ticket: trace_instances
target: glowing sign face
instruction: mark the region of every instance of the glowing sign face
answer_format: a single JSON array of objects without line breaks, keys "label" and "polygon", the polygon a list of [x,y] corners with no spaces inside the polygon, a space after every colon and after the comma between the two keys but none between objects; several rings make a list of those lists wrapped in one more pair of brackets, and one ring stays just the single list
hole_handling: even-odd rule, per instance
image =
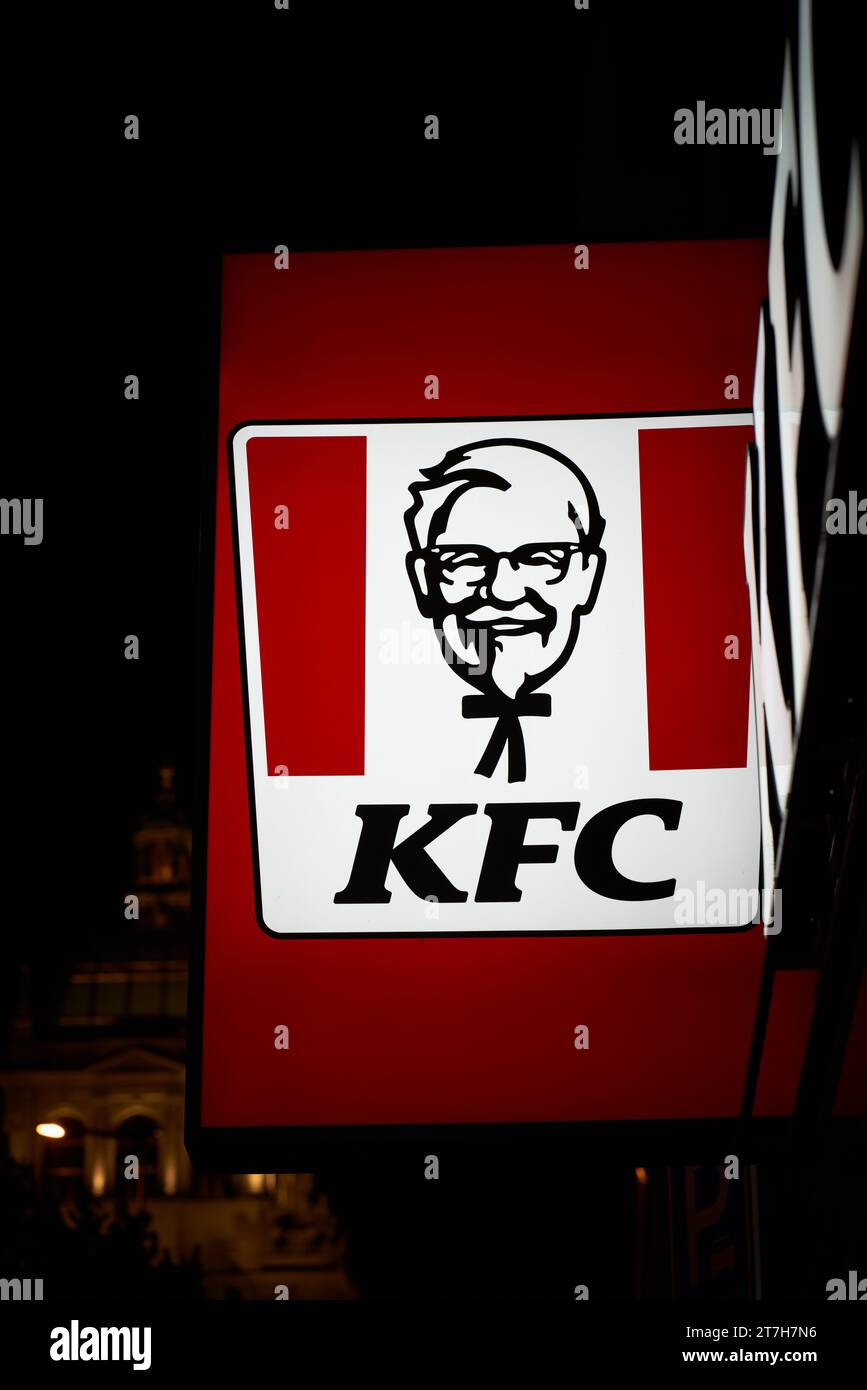
[{"label": "glowing sign face", "polygon": [[[231,450],[260,923],[271,934],[535,933],[742,927],[757,919],[759,816],[746,602],[737,544],[721,537],[720,486],[741,495],[748,416],[721,416],[246,425],[234,432]],[[687,896],[734,886],[742,893],[736,919],[686,911]],[[670,587],[688,529],[701,529],[708,563],[684,568],[679,596]],[[723,747],[699,693],[722,685]],[[690,469],[677,486],[681,459]]]}]

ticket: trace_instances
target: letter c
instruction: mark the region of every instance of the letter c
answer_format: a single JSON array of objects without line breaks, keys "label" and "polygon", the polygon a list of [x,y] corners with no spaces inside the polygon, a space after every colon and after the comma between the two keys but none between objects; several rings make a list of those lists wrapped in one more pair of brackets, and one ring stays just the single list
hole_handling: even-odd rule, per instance
[{"label": "letter c", "polygon": [[642,883],[628,878],[618,871],[613,862],[613,843],[617,834],[627,821],[639,816],[652,815],[661,819],[666,830],[671,831],[678,829],[683,802],[667,799],[637,799],[616,804],[596,814],[579,834],[575,848],[574,861],[579,876],[586,886],[602,896],[623,901],[643,901],[669,897],[675,892],[676,878]]}]

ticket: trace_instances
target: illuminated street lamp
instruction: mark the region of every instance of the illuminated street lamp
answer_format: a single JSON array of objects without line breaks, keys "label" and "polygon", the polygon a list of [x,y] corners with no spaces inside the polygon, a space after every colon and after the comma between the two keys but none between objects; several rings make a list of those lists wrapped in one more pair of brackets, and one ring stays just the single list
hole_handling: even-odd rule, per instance
[{"label": "illuminated street lamp", "polygon": [[45,1139],[58,1140],[66,1137],[66,1131],[64,1127],[57,1123],[40,1123],[36,1125],[36,1133]]},{"label": "illuminated street lamp", "polygon": [[[45,1139],[58,1140],[66,1137],[66,1130],[63,1125],[53,1122],[41,1122],[35,1126],[36,1133]],[[82,1136],[94,1136],[114,1138],[119,1137],[119,1130],[115,1128],[96,1128],[82,1125],[79,1132]],[[155,1121],[151,1121],[155,1131],[162,1131],[165,1127]]]}]

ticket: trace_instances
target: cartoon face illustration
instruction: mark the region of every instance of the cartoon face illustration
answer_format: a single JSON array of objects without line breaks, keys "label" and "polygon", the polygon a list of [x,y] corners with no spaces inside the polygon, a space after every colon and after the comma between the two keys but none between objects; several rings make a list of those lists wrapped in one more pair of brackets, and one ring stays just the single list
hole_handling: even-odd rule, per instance
[{"label": "cartoon face illustration", "polygon": [[525,439],[484,440],[450,451],[438,465],[421,470],[424,480],[410,485],[413,504],[404,516],[410,541],[407,567],[420,613],[433,621],[444,657],[460,677],[481,693],[463,700],[463,717],[497,718],[497,726],[476,772],[490,776],[504,748],[508,747],[509,781],[525,780],[525,763],[520,717],[551,714],[551,697],[532,694],[558,671],[573,653],[582,617],[594,607],[606,560],[600,544],[605,524],[589,482],[572,461],[555,450]]}]

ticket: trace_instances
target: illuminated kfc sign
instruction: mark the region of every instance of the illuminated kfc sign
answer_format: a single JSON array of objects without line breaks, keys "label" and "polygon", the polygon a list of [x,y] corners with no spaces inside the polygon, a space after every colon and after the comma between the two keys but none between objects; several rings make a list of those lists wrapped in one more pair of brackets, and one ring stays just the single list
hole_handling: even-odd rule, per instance
[{"label": "illuminated kfc sign", "polygon": [[[205,741],[187,1141],[196,1160],[255,1170],[315,1163],[332,1141],[487,1126],[730,1119],[742,1113],[766,953],[758,717],[743,536],[757,314],[766,292],[767,244],[737,242],[594,245],[587,270],[565,246],[294,254],[285,270],[269,254],[229,255],[223,268],[219,442],[207,551],[208,711]],[[799,1059],[774,1023],[759,1099],[763,1113],[787,1113]]]},{"label": "illuminated kfc sign", "polygon": [[[656,571],[673,560],[654,528],[653,506],[665,507],[683,525],[719,525],[701,480],[721,450],[741,471],[748,416],[697,417],[243,425],[231,440],[260,924],[273,935],[413,932],[561,932],[678,929],[677,892],[710,883],[758,891],[759,826],[756,758],[743,594],[732,594],[728,620],[716,634],[719,681],[734,667],[741,722],[735,757],[659,756],[657,730],[648,723],[648,624],[656,621]],[[695,475],[686,495],[665,497],[655,460],[669,449],[688,453]],[[697,720],[685,693],[672,686],[656,719]]]}]

